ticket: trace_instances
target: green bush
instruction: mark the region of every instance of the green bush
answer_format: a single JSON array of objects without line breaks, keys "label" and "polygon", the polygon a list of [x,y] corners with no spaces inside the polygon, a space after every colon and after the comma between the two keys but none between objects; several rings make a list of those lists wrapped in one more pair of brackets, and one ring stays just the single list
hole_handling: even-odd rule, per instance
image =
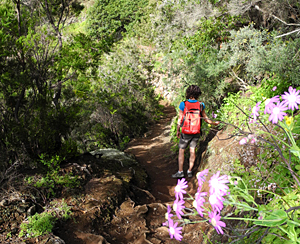
[{"label": "green bush", "polygon": [[127,137],[132,138],[141,135],[146,132],[150,122],[155,120],[160,115],[159,96],[156,95],[150,82],[153,77],[151,72],[153,68],[152,63],[152,59],[139,48],[139,40],[132,38],[126,38],[113,48],[109,54],[104,54],[99,62],[100,64],[96,72],[97,76],[91,82],[91,88],[88,94],[89,99],[84,102],[82,109],[83,123],[78,126],[73,132],[74,138],[80,142],[82,151],[94,149],[97,147],[112,147],[123,148]]},{"label": "green bush", "polygon": [[[219,110],[220,112],[217,114],[220,116],[217,118],[228,123],[233,124],[239,127],[243,127],[249,122],[252,108],[260,101],[262,102],[262,108],[264,108],[264,102],[268,99],[274,96],[279,95],[286,91],[291,84],[284,82],[276,75],[271,76],[262,80],[260,85],[254,86],[247,85],[248,90],[244,92],[240,91],[236,93],[228,93],[227,96],[223,99],[223,103]],[[262,114],[261,116],[266,119],[269,116]],[[273,89],[276,86],[277,88],[274,92]]]},{"label": "green bush", "polygon": [[90,9],[88,16],[88,28],[90,35],[94,38],[102,40],[103,39],[107,41],[107,43],[111,43],[122,38],[122,33],[131,28],[140,19],[143,14],[143,8],[148,4],[148,0],[139,0],[135,1],[123,0],[116,0],[112,1],[104,0],[96,0],[94,4]]},{"label": "green bush", "polygon": [[20,226],[20,230],[19,235],[20,237],[24,236],[29,237],[36,237],[49,233],[51,233],[56,221],[59,219],[57,218],[67,219],[70,217],[71,211],[70,212],[71,207],[69,207],[62,199],[62,203],[56,202],[51,202],[50,204],[50,208],[40,214],[38,213],[32,216],[29,216],[28,219],[27,223],[23,222]]},{"label": "green bush", "polygon": [[[233,72],[237,75],[244,81],[245,85],[260,84],[263,79],[271,75],[276,76],[282,83],[299,86],[299,72],[296,72],[300,66],[299,61],[296,61],[300,43],[299,38],[293,39],[286,41],[276,37],[280,34],[280,30],[274,30],[271,32],[265,28],[261,30],[253,27],[255,25],[250,25],[237,30],[230,31],[230,40],[222,46],[220,53],[220,62],[216,63],[215,70],[224,71],[236,78]],[[236,81],[240,83],[238,79]]]},{"label": "green bush", "polygon": [[53,227],[57,219],[51,214],[53,213],[44,212],[40,214],[37,213],[33,216],[28,217],[28,223],[22,223],[20,227],[21,230],[19,234],[20,237],[24,236],[28,233],[28,237],[35,237],[43,235],[52,232]]},{"label": "green bush", "polygon": [[[70,79],[69,66],[63,66],[61,62],[62,50],[63,43],[58,36],[48,29],[47,23],[47,18],[43,19],[43,24],[40,23],[41,19],[34,15],[37,13],[50,18],[56,23],[57,12],[60,8],[46,16],[45,9],[38,5],[25,5],[21,4],[19,12],[21,16],[17,16],[15,2],[2,0],[0,7],[0,14],[7,17],[1,19],[0,28],[0,46],[1,51],[0,64],[1,68],[0,77],[0,102],[1,110],[0,119],[1,123],[0,128],[0,133],[1,141],[0,148],[3,154],[7,156],[6,160],[19,161],[28,163],[37,159],[39,154],[44,153],[55,155],[61,149],[62,143],[62,138],[67,139],[74,125],[78,120],[78,105],[73,92],[66,92],[67,88],[63,82]],[[17,22],[22,19],[22,23]]]},{"label": "green bush", "polygon": [[50,198],[51,196],[55,196],[56,191],[58,186],[73,188],[77,187],[79,185],[79,181],[77,176],[73,176],[72,173],[67,173],[63,175],[60,175],[60,165],[61,161],[64,161],[58,156],[54,156],[50,158],[46,155],[41,154],[43,155],[40,155],[40,163],[46,166],[46,175],[37,175],[34,177],[29,177],[25,178],[25,182],[30,185],[32,185],[45,191],[45,197]]}]

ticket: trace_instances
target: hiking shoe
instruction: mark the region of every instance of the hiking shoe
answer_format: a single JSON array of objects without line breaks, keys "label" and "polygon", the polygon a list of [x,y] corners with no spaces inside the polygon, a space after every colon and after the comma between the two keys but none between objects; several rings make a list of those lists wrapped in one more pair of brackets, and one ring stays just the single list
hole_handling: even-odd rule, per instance
[{"label": "hiking shoe", "polygon": [[187,176],[190,178],[193,176],[192,171],[187,170],[189,171],[187,171]]},{"label": "hiking shoe", "polygon": [[182,172],[177,172],[171,176],[173,177],[171,178],[183,178],[184,177],[184,173]]}]

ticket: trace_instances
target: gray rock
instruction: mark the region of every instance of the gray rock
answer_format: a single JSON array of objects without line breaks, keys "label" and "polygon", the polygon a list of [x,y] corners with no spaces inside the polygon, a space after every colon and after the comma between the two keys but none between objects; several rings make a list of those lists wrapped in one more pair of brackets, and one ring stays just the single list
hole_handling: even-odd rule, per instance
[{"label": "gray rock", "polygon": [[3,206],[8,206],[9,204],[8,200],[6,199],[4,199],[0,201],[0,206],[5,207]]},{"label": "gray rock", "polygon": [[34,205],[32,206],[27,210],[27,214],[30,216],[33,216],[36,212],[36,206]]},{"label": "gray rock", "polygon": [[17,207],[17,211],[20,213],[22,213],[26,212],[26,210],[28,206],[24,205],[20,205]]},{"label": "gray rock", "polygon": [[100,149],[90,152],[93,156],[101,155],[101,159],[106,160],[111,160],[118,161],[122,164],[121,165],[126,162],[131,163],[138,164],[134,158],[133,158],[129,155],[116,149],[110,148],[106,149]]}]

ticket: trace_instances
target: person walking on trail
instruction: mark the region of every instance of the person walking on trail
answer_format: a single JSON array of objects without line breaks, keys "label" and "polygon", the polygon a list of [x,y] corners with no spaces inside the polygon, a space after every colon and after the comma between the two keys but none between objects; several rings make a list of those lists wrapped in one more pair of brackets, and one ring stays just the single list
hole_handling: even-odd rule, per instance
[{"label": "person walking on trail", "polygon": [[[180,138],[179,144],[178,167],[178,172],[172,175],[173,178],[183,178],[184,176],[183,168],[184,160],[184,152],[188,145],[190,146],[190,150],[189,167],[187,171],[187,176],[192,178],[192,170],[194,165],[195,157],[195,148],[197,144],[201,134],[201,119],[210,124],[217,125],[221,122],[217,121],[213,121],[208,118],[205,112],[205,106],[203,102],[199,102],[198,99],[201,94],[200,88],[196,85],[192,85],[187,88],[186,93],[186,101],[181,102],[179,106],[179,117],[177,127],[177,137]],[[180,127],[182,130],[180,134]]]}]

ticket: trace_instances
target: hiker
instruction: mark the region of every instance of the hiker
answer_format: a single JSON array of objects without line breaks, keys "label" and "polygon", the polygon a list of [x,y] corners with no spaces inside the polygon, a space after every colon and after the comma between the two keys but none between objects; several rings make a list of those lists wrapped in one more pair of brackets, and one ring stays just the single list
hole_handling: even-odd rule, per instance
[{"label": "hiker", "polygon": [[[180,138],[179,144],[178,167],[178,172],[172,175],[173,178],[183,178],[184,176],[183,168],[184,160],[184,152],[189,143],[190,147],[189,167],[187,171],[187,176],[192,178],[192,170],[194,165],[195,157],[195,148],[197,144],[201,134],[201,119],[210,124],[217,125],[221,122],[217,121],[213,121],[208,118],[205,112],[205,106],[203,102],[198,102],[197,100],[201,94],[200,88],[196,85],[192,85],[187,88],[186,93],[186,101],[181,102],[179,106],[179,117],[177,127],[177,137]],[[182,131],[180,134],[180,127],[182,127]]]}]

